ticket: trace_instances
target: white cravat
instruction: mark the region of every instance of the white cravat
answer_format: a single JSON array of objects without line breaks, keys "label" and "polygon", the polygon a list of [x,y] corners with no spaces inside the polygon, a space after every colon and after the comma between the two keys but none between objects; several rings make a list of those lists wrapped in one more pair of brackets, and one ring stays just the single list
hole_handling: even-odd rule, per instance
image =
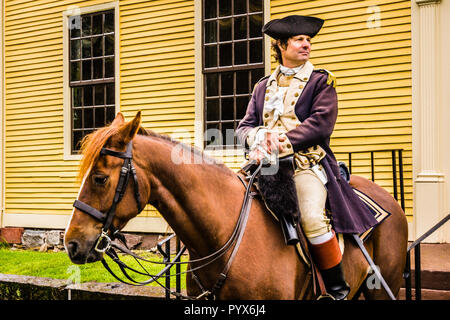
[{"label": "white cravat", "polygon": [[[274,121],[277,121],[282,114],[284,109],[284,98],[288,87],[278,87],[276,92],[267,102],[265,107],[269,113],[270,112],[274,111]],[[305,64],[295,68],[288,68],[280,64],[280,71],[283,75],[287,76],[291,76],[299,72],[303,68]]]},{"label": "white cravat", "polygon": [[282,65],[280,65],[280,71],[283,75],[287,76],[291,76],[296,74],[297,73],[303,68],[305,64],[302,65],[298,67],[292,68],[288,68]]}]

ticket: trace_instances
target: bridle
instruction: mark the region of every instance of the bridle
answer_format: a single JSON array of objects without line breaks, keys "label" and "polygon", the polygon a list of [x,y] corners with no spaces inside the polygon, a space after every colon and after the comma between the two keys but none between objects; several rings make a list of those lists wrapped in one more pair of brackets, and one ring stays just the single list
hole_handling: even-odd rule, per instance
[{"label": "bridle", "polygon": [[[100,152],[101,155],[107,155],[119,158],[124,160],[121,170],[112,205],[106,213],[102,212],[79,200],[75,200],[73,206],[77,209],[89,215],[95,219],[103,223],[102,231],[94,247],[97,252],[105,253],[118,265],[122,272],[129,281],[123,280],[114,273],[102,257],[102,263],[107,270],[120,282],[132,285],[146,285],[154,281],[174,295],[180,297],[188,299],[214,298],[226,280],[227,274],[238,251],[246,226],[251,206],[252,200],[257,193],[251,191],[254,179],[257,175],[263,165],[262,161],[258,166],[251,162],[247,167],[248,169],[253,168],[252,173],[247,176],[248,184],[239,175],[238,177],[246,188],[244,199],[236,225],[228,241],[220,248],[211,254],[198,259],[190,260],[186,262],[177,261],[186,248],[184,246],[170,263],[164,262],[148,260],[137,255],[128,248],[125,238],[113,224],[112,222],[115,215],[117,206],[124,196],[130,178],[132,178],[134,183],[134,195],[138,210],[138,215],[142,211],[141,200],[136,172],[132,162],[132,141],[130,141],[125,152],[119,152],[103,147]],[[190,270],[170,275],[175,276],[185,273],[191,273],[194,280],[202,291],[200,295],[196,297],[185,296],[177,292],[173,292],[157,281],[167,270],[175,264],[186,264],[189,263],[191,266]],[[211,290],[206,290],[194,272],[195,271],[205,267],[222,257],[234,244],[234,247],[223,270],[219,274],[218,278]],[[114,248],[119,250],[134,257],[145,272],[137,270],[126,265],[119,257]],[[166,264],[166,267],[156,275],[149,274],[138,260],[159,264]],[[130,270],[138,274],[150,276],[150,279],[146,281],[136,281],[127,273],[126,269]],[[125,246],[124,247],[112,241],[116,239],[120,240]],[[192,264],[201,262],[206,262],[203,264],[194,268]]]},{"label": "bridle", "polygon": [[[117,238],[125,242],[125,238],[113,224],[112,222],[116,212],[116,208],[118,204],[122,199],[125,193],[130,178],[132,178],[134,183],[134,194],[138,210],[138,214],[142,211],[140,194],[136,171],[132,162],[132,140],[127,144],[126,152],[120,152],[109,149],[103,147],[100,152],[100,155],[108,155],[119,158],[124,159],[114,197],[113,202],[106,214],[79,200],[75,200],[73,206],[79,210],[89,215],[95,219],[103,223],[101,234],[98,239],[94,248],[98,252],[103,253],[110,249],[112,241]],[[108,231],[110,231],[110,235],[108,235]]]}]

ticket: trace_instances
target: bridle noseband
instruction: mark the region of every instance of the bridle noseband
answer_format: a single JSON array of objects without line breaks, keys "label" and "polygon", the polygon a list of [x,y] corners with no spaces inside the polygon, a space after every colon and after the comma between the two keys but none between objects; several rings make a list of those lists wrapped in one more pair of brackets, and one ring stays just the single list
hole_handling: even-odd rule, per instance
[{"label": "bridle noseband", "polygon": [[[114,225],[112,222],[116,212],[116,208],[118,204],[122,199],[125,193],[130,177],[134,180],[134,194],[138,211],[138,215],[142,210],[141,203],[141,199],[139,191],[139,187],[135,168],[132,162],[132,141],[130,141],[125,152],[120,152],[109,149],[103,147],[100,152],[100,155],[107,155],[123,159],[125,160],[121,168],[119,180],[116,189],[112,205],[108,211],[104,213],[79,200],[75,200],[73,206],[77,209],[89,215],[95,219],[103,223],[102,232],[98,239],[94,248],[98,252],[103,253],[110,249],[112,240],[118,238],[123,241],[124,237]],[[109,230],[110,235],[107,234]]]}]

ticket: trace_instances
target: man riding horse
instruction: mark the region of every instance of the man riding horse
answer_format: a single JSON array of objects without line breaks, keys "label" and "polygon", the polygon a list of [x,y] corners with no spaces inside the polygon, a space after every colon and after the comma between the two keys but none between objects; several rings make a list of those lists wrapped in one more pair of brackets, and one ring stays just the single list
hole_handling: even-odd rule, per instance
[{"label": "man riding horse", "polygon": [[244,118],[237,127],[237,134],[243,145],[250,151],[249,159],[259,162],[275,154],[280,158],[293,156],[295,161],[294,179],[301,216],[301,225],[310,245],[310,250],[315,262],[320,270],[327,290],[336,300],[345,299],[349,292],[349,288],[344,278],[342,267],[342,256],[335,233],[353,233],[360,234],[377,224],[376,220],[345,179],[341,177],[336,159],[329,146],[330,138],[336,121],[338,108],[337,103],[336,80],[332,73],[323,69],[315,69],[309,60],[311,49],[311,39],[321,30],[324,20],[314,17],[292,15],[281,19],[275,19],[264,25],[262,31],[274,39],[272,43],[279,64],[271,75],[263,78],[256,84]]}]

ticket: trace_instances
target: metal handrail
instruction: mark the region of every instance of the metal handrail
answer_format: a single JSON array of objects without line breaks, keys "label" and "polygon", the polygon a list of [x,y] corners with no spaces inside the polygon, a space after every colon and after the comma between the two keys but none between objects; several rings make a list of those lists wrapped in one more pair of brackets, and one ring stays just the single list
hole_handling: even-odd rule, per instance
[{"label": "metal handrail", "polygon": [[[157,243],[157,248],[163,257],[163,262],[167,265],[171,264],[170,257],[170,241],[173,237],[176,237],[176,245],[177,256],[181,249],[181,245],[179,237],[176,236],[176,234],[172,234],[164,239]],[[165,295],[166,299],[170,299],[171,295],[170,291],[171,283],[170,270],[173,266],[173,263],[172,266],[168,268],[165,274],[166,275],[165,282],[165,287],[168,289],[165,289]],[[175,267],[176,269],[176,276],[175,274],[176,282],[176,292],[181,294],[181,265],[177,263]],[[181,299],[181,295],[177,295],[176,298],[177,300]],[[177,261],[181,261],[181,254],[180,257]],[[163,249],[163,245],[166,247]],[[184,247],[183,251],[186,249]]]},{"label": "metal handrail", "polygon": [[414,265],[415,269],[414,276],[415,274],[415,296],[416,300],[421,300],[421,263],[420,248],[421,242],[445,224],[450,218],[450,214],[449,214],[441,220],[410,245],[407,250],[406,264],[404,274],[403,276],[405,280],[405,294],[406,300],[412,300],[411,270],[411,264],[410,251],[414,248],[414,255],[415,261]]}]

